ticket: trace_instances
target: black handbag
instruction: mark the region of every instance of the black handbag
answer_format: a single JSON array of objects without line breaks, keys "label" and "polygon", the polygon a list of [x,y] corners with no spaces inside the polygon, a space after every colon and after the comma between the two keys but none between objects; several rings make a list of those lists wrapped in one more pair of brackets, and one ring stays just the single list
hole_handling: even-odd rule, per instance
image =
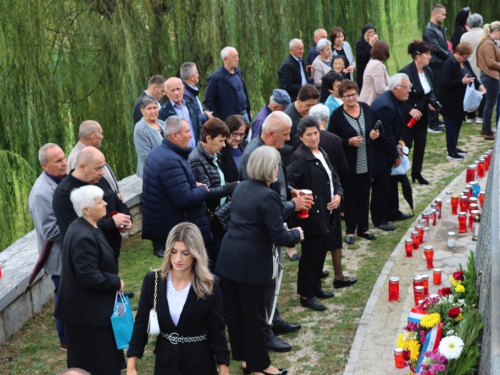
[{"label": "black handbag", "polygon": [[231,215],[230,216],[231,206],[231,201],[229,197],[228,197],[227,201],[221,206],[217,208],[213,214],[218,220],[225,231],[227,231]]}]

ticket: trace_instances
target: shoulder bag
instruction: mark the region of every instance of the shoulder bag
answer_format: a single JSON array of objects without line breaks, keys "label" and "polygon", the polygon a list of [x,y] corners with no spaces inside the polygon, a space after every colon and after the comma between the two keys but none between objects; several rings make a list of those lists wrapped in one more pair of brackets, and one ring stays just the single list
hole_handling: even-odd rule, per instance
[{"label": "shoulder bag", "polygon": [[157,300],[157,294],[158,276],[158,272],[155,272],[155,279],[154,300],[154,305],[152,309],[151,308],[149,318],[148,328],[147,330],[150,335],[154,335],[155,336],[159,334],[160,332],[159,324],[158,319],[156,308]]}]

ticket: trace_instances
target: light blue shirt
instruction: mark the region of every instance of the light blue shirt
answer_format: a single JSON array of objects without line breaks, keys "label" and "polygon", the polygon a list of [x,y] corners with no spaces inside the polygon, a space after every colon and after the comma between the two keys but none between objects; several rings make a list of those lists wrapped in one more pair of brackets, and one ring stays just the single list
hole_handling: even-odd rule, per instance
[{"label": "light blue shirt", "polygon": [[186,103],[184,99],[182,99],[182,108],[175,103],[171,100],[169,99],[171,103],[173,108],[177,115],[186,119],[189,125],[191,131],[192,137],[189,144],[190,148],[194,148],[196,145],[195,134],[189,111],[186,105]]},{"label": "light blue shirt", "polygon": [[304,71],[302,67],[302,59],[299,59],[292,54],[291,56],[297,61],[299,62],[300,66],[301,80],[302,78],[301,86],[305,86],[303,85],[307,84],[307,80],[305,76]]}]

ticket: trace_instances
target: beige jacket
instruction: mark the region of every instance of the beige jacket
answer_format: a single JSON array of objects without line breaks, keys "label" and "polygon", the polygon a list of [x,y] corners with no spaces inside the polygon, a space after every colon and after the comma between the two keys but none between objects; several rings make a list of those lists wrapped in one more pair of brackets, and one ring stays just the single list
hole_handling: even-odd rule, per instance
[{"label": "beige jacket", "polygon": [[492,39],[491,37],[486,37],[479,45],[477,49],[477,64],[479,68],[482,72],[495,79],[499,79],[500,63],[500,50],[496,43]]},{"label": "beige jacket", "polygon": [[389,82],[389,76],[387,72],[386,66],[380,61],[376,59],[370,59],[365,69],[363,77],[363,84],[361,92],[358,100],[361,102],[366,102],[369,106],[379,95],[388,90]]}]

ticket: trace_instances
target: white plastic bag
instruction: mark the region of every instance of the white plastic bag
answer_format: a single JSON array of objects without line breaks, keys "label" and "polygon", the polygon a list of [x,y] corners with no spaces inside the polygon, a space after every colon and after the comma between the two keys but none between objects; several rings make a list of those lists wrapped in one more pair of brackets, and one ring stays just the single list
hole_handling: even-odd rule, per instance
[{"label": "white plastic bag", "polygon": [[463,102],[464,110],[464,111],[468,112],[472,112],[476,111],[480,104],[483,96],[481,92],[480,92],[474,88],[474,84],[472,81],[471,83],[467,85],[465,94]]},{"label": "white plastic bag", "polygon": [[399,157],[403,160],[402,161],[400,165],[396,167],[392,167],[391,174],[393,176],[400,175],[404,175],[410,169],[411,165],[409,159],[406,155],[403,155]]}]

